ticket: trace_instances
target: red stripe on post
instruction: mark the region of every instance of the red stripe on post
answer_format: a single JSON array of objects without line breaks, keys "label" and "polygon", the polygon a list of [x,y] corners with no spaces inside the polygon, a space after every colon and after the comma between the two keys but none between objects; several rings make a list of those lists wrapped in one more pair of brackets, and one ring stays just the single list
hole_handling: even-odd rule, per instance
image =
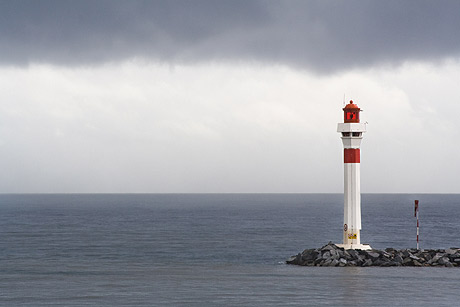
[{"label": "red stripe on post", "polygon": [[360,163],[360,149],[355,149],[345,148],[344,151],[344,163]]}]

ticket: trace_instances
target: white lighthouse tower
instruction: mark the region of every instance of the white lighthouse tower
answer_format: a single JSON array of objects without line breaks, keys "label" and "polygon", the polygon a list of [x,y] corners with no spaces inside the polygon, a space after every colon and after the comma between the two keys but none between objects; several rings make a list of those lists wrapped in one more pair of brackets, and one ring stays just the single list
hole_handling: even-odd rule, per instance
[{"label": "white lighthouse tower", "polygon": [[343,244],[337,245],[346,249],[359,249],[364,250],[371,249],[370,245],[365,245],[360,243],[361,217],[360,177],[360,145],[364,132],[366,132],[366,124],[360,122],[359,118],[360,108],[351,101],[343,108],[344,114],[344,123],[339,123],[337,130],[341,134],[344,150],[344,214],[343,237]]}]

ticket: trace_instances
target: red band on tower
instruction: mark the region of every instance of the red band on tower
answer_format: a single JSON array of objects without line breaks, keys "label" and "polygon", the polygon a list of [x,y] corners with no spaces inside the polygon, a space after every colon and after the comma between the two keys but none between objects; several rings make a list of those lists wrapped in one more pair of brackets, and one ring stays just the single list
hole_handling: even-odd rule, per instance
[{"label": "red band on tower", "polygon": [[360,163],[360,149],[355,149],[345,148],[344,151],[344,163]]}]

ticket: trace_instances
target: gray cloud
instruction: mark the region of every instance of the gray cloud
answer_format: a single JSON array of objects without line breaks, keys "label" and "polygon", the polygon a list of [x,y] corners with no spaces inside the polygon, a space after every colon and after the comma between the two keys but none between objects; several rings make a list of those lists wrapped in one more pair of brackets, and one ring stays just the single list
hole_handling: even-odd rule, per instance
[{"label": "gray cloud", "polygon": [[25,65],[32,62],[43,62],[61,65],[92,65],[138,57],[156,61],[191,63],[205,61],[253,61],[279,63],[320,72],[329,72],[343,69],[383,64],[396,65],[407,60],[437,60],[447,57],[460,56],[460,1],[454,1],[218,1],[48,1],[0,1],[0,63],[4,65]]}]

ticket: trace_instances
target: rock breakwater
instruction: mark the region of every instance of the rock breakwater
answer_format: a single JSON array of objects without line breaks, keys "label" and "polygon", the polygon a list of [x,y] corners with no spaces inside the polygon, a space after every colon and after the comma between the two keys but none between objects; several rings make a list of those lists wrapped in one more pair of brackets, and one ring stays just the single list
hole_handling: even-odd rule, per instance
[{"label": "rock breakwater", "polygon": [[460,249],[456,248],[429,250],[405,249],[397,250],[392,248],[388,248],[384,250],[346,250],[337,246],[330,241],[328,244],[320,248],[314,249],[306,249],[303,252],[289,258],[285,263],[289,264],[305,266],[352,267],[360,266],[358,267],[378,266],[382,267],[399,266],[413,266],[418,267],[429,266],[452,267],[460,266]]}]

